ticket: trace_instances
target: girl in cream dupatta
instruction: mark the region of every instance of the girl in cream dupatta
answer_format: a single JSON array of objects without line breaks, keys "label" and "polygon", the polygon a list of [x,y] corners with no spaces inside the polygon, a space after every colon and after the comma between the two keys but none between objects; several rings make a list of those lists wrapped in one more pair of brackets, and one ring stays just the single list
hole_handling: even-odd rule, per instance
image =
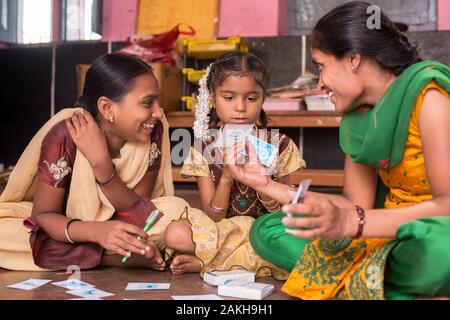
[{"label": "girl in cream dupatta", "polygon": [[[7,185],[0,197],[0,267],[15,270],[43,270],[34,263],[30,246],[28,230],[24,226],[24,220],[31,215],[33,203],[34,190],[37,180],[37,167],[42,141],[50,129],[61,120],[68,118],[75,112],[80,111],[79,107],[72,109],[64,109],[49,120],[34,137],[22,155],[10,177]],[[74,167],[67,204],[66,214],[68,218],[79,219],[85,221],[106,221],[112,218],[115,210],[96,183],[95,178],[88,162],[82,153],[78,150]],[[158,177],[151,195],[152,202],[165,214],[149,231],[148,235],[160,235],[170,221],[179,219],[188,204],[183,200],[174,196],[169,150],[168,129],[167,120],[163,116],[162,121],[164,128],[161,167],[158,173]],[[150,144],[143,144],[127,142],[123,148],[123,158],[113,160],[119,176],[131,190],[142,178],[148,166]]]},{"label": "girl in cream dupatta", "polygon": [[[34,137],[23,153],[10,177],[7,185],[0,197],[0,267],[13,270],[43,270],[42,266],[36,265],[37,258],[33,255],[29,231],[24,227],[24,220],[32,215],[34,197],[38,180],[38,167],[43,141],[51,130],[62,121],[84,111],[80,107],[61,110],[45,124]],[[158,239],[169,222],[180,218],[188,204],[183,200],[172,196],[174,192],[172,179],[167,120],[161,110],[159,120],[162,124],[161,150],[157,150],[154,143],[127,140],[120,150],[120,157],[112,160],[116,173],[125,186],[131,190],[136,187],[146,174],[150,164],[155,158],[155,153],[160,156],[160,166],[151,193],[146,196],[151,199],[142,199],[125,213],[132,217],[128,221],[141,229],[150,210],[156,207],[164,214],[148,232],[162,250],[166,247]],[[71,178],[70,187],[67,193],[65,214],[68,219],[78,219],[84,222],[105,222],[114,218],[117,211],[101,189],[90,163],[83,153],[77,147],[75,160],[71,167],[67,167],[67,161],[51,165],[54,170],[54,178],[59,174],[61,178],[69,174]],[[119,64],[126,65],[132,75],[128,82],[134,82],[140,71],[142,76],[149,74],[156,81],[151,73],[150,67],[137,59],[112,54],[97,59],[119,68]],[[67,247],[61,254],[68,254],[70,246],[68,231],[67,238],[53,242]],[[64,268],[65,262],[57,263],[44,263],[45,266],[51,265],[50,269]],[[91,72],[91,79],[87,79],[85,88],[97,80]],[[91,246],[85,253],[94,252],[102,254],[103,248],[93,250]],[[132,218],[136,209],[139,214]],[[159,109],[159,104],[154,104],[154,108]],[[87,265],[98,264],[91,261]],[[83,260],[79,264],[83,266]]]}]

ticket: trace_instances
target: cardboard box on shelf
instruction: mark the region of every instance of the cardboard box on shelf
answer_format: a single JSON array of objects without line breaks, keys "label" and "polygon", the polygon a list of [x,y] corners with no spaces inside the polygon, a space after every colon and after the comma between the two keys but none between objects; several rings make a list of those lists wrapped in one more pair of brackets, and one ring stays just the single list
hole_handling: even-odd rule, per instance
[{"label": "cardboard box on shelf", "polygon": [[[150,63],[151,67],[160,87],[161,95],[161,105],[165,112],[172,111],[179,111],[181,104],[180,99],[181,95],[182,77],[181,69],[159,62],[157,63]],[[89,64],[81,64],[77,65],[78,91],[78,95],[81,95],[83,88],[86,74],[90,66]]]},{"label": "cardboard box on shelf", "polygon": [[306,106],[308,111],[332,111],[336,110],[334,105],[331,101],[329,95],[321,95],[305,96],[305,98]]},{"label": "cardboard box on shelf", "polygon": [[161,93],[161,105],[166,113],[170,111],[179,111],[181,106],[180,97],[181,99],[182,76],[181,69],[162,63],[152,63],[153,72],[159,84]]},{"label": "cardboard box on shelf", "polygon": [[263,105],[263,109],[266,111],[297,111],[304,110],[306,109],[305,104],[303,99],[288,99],[270,98],[266,98]]}]

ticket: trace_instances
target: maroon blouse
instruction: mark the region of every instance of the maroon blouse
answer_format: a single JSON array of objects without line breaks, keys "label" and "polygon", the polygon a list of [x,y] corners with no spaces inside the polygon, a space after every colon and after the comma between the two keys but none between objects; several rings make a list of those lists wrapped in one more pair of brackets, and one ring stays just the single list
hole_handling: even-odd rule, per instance
[{"label": "maroon blouse", "polygon": [[[31,229],[30,236],[30,243],[35,264],[40,267],[47,269],[65,269],[71,265],[77,265],[82,269],[89,269],[98,266],[101,262],[104,249],[95,243],[65,243],[53,239],[38,225],[35,219],[29,218],[24,221],[24,225]],[[73,165],[76,157],[76,147],[66,127],[65,121],[61,121],[51,129],[44,139],[42,144],[37,176],[40,181],[56,188],[65,188],[63,211],[65,213],[70,185]],[[111,220],[120,220],[143,228],[146,220],[151,212],[157,208],[148,198],[141,197],[132,207],[126,210],[116,211]],[[150,137],[151,148],[148,171],[159,170],[161,163],[161,147],[163,131],[162,122],[157,122]]]}]

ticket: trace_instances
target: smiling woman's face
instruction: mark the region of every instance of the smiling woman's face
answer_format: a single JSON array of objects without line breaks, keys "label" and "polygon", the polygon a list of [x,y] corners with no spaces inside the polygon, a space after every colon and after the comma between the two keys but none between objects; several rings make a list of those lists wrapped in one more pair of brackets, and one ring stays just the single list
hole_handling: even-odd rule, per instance
[{"label": "smiling woman's face", "polygon": [[155,124],[162,116],[159,103],[160,93],[158,82],[153,74],[143,74],[134,79],[132,88],[117,104],[119,108],[115,108],[114,127],[117,135],[127,140],[142,142],[148,142],[152,131]]},{"label": "smiling woman's face", "polygon": [[363,87],[361,82],[356,75],[352,67],[350,58],[346,58],[338,59],[334,56],[323,52],[316,48],[312,48],[311,53],[313,61],[318,68],[320,73],[319,88],[324,89],[331,98],[331,102],[335,105],[335,109],[337,112],[344,113],[350,111],[359,106],[359,99],[362,95]]}]

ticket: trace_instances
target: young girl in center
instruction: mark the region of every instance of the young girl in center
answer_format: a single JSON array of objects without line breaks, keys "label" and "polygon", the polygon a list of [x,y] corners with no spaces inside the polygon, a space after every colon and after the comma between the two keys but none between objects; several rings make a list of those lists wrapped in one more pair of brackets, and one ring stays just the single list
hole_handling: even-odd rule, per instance
[{"label": "young girl in center", "polygon": [[[201,80],[197,105],[195,110],[196,116],[194,127],[194,135],[197,140],[184,162],[181,172],[182,177],[196,177],[203,211],[207,217],[194,217],[188,214],[188,220],[173,221],[166,230],[168,246],[180,253],[174,258],[170,266],[174,274],[211,270],[226,270],[238,265],[248,270],[257,271],[268,264],[255,255],[248,243],[248,229],[254,220],[261,215],[281,210],[280,203],[233,179],[228,166],[221,161],[228,150],[215,147],[215,143],[224,125],[229,124],[254,125],[251,134],[279,148],[279,152],[272,165],[272,179],[290,185],[290,174],[306,166],[295,143],[285,135],[266,130],[268,119],[262,107],[265,99],[269,78],[266,68],[261,60],[251,53],[233,52],[222,56],[212,63]],[[221,129],[210,135],[208,129],[219,125]]]}]

